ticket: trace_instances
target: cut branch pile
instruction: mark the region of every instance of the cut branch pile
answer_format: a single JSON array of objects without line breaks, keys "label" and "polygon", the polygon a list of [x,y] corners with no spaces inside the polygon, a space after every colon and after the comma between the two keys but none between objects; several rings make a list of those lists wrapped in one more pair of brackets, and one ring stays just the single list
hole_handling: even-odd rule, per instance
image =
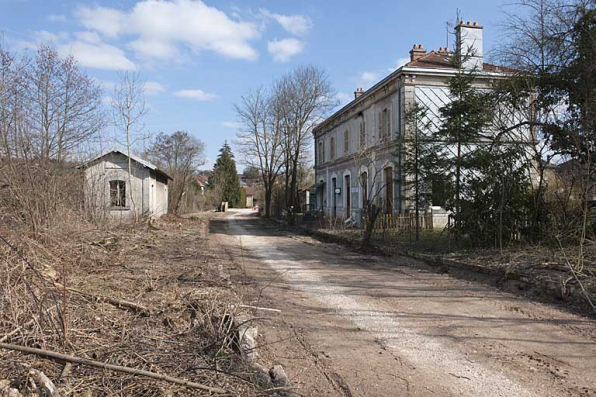
[{"label": "cut branch pile", "polygon": [[37,370],[57,386],[53,397],[74,395],[145,396],[179,395],[184,396],[223,394],[251,396],[260,394],[251,381],[247,364],[233,347],[234,331],[230,321],[241,309],[242,301],[229,282],[229,275],[220,270],[230,268],[229,257],[210,247],[204,219],[184,220],[178,219],[161,221],[158,229],[120,227],[113,229],[74,230],[67,228],[49,231],[41,238],[31,238],[16,231],[0,230],[13,247],[3,244],[0,249],[0,394],[14,390],[27,396],[41,386],[31,378]]}]

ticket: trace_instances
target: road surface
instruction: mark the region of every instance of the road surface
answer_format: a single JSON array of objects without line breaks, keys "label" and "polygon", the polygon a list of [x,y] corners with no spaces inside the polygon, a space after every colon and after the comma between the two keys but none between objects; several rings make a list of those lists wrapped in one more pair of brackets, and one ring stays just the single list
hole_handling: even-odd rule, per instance
[{"label": "road surface", "polygon": [[421,262],[402,257],[385,258],[362,255],[338,246],[283,232],[270,223],[259,219],[250,211],[232,211],[211,220],[211,238],[223,246],[244,270],[243,282],[250,285],[250,297],[252,305],[277,309],[282,312],[255,311],[255,315],[266,317],[259,327],[260,355],[265,364],[283,363],[300,395],[318,396],[596,396],[596,327],[593,321],[506,293],[484,284],[455,279],[449,275],[436,273]]}]

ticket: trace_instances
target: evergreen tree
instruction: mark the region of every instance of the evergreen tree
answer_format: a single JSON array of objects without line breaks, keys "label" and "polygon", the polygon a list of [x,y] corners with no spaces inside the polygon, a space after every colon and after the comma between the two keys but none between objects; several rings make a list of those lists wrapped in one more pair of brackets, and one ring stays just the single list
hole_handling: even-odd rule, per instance
[{"label": "evergreen tree", "polygon": [[229,145],[226,141],[220,150],[218,157],[214,166],[213,174],[209,181],[211,186],[218,191],[220,197],[219,201],[227,201],[231,207],[239,207],[241,203],[241,189],[237,172],[234,156]]}]

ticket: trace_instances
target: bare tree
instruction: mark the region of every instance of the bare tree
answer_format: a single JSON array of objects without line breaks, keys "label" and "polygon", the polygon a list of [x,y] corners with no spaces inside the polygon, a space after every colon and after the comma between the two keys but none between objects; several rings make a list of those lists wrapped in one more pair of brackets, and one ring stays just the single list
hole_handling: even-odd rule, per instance
[{"label": "bare tree", "polygon": [[82,145],[102,130],[105,119],[101,104],[102,91],[91,78],[82,72],[73,57],[62,59],[52,47],[40,45],[34,58],[24,55],[19,59],[8,51],[0,49],[0,155],[4,168],[0,174],[0,186],[6,185],[11,193],[9,203],[27,219],[35,230],[51,221],[63,204],[76,196],[66,181],[68,175],[63,164],[69,158],[76,155]]},{"label": "bare tree", "polygon": [[177,131],[170,135],[167,135],[162,133],[158,134],[153,143],[145,152],[145,156],[167,172],[173,179],[172,186],[169,190],[170,200],[174,213],[179,213],[182,200],[192,182],[198,168],[205,163],[205,146],[203,142],[184,131]]},{"label": "bare tree", "polygon": [[[353,168],[358,170],[357,180],[362,194],[362,202],[363,214],[362,219],[364,232],[361,244],[361,249],[366,249],[370,247],[374,229],[378,218],[384,210],[386,203],[383,196],[386,191],[388,184],[386,180],[386,170],[393,165],[387,162],[383,162],[377,158],[375,149],[367,144],[366,140],[360,144],[359,149],[350,156],[355,167]],[[347,191],[346,194],[351,194]]]},{"label": "bare tree", "polygon": [[43,45],[38,48],[36,56],[29,69],[31,86],[30,94],[31,106],[30,110],[33,121],[31,126],[34,130],[33,143],[35,150],[35,156],[41,159],[62,161],[72,149],[95,134],[104,126],[101,110],[102,91],[94,82],[92,78],[82,73],[78,68],[76,60],[71,55],[62,60],[54,48]]},{"label": "bare tree", "polygon": [[130,199],[132,204],[132,211],[136,219],[137,215],[132,183],[132,168],[131,149],[138,139],[142,138],[141,134],[144,128],[142,120],[147,113],[144,94],[144,84],[140,72],[127,72],[119,73],[120,81],[114,90],[114,96],[112,100],[112,107],[114,119],[114,123],[119,133],[124,135],[125,143],[128,159],[128,167]]},{"label": "bare tree", "polygon": [[281,116],[283,136],[284,158],[286,177],[286,205],[289,209],[297,204],[298,175],[299,164],[309,155],[312,143],[311,134],[315,125],[326,117],[337,105],[335,98],[335,92],[324,70],[313,66],[301,66],[280,79],[274,86],[274,106]]},{"label": "bare tree", "polygon": [[278,177],[284,165],[283,160],[284,152],[283,148],[282,115],[279,103],[270,99],[263,87],[259,87],[243,96],[240,104],[235,105],[236,114],[241,124],[236,143],[243,155],[246,165],[258,168],[265,190],[265,216],[269,217],[271,213],[272,194]]}]

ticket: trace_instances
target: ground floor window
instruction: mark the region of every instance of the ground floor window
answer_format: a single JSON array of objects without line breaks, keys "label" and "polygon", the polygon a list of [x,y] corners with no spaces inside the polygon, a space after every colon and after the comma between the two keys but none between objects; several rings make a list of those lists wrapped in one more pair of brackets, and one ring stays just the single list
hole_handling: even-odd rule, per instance
[{"label": "ground floor window", "polygon": [[386,214],[393,214],[393,194],[394,190],[393,179],[393,168],[389,167],[384,169],[385,175],[385,182],[386,200],[385,198],[386,206]]},{"label": "ground floor window", "polygon": [[125,181],[119,180],[113,180],[109,182],[110,188],[110,201],[111,207],[116,207],[121,208],[126,207],[126,185]]}]

